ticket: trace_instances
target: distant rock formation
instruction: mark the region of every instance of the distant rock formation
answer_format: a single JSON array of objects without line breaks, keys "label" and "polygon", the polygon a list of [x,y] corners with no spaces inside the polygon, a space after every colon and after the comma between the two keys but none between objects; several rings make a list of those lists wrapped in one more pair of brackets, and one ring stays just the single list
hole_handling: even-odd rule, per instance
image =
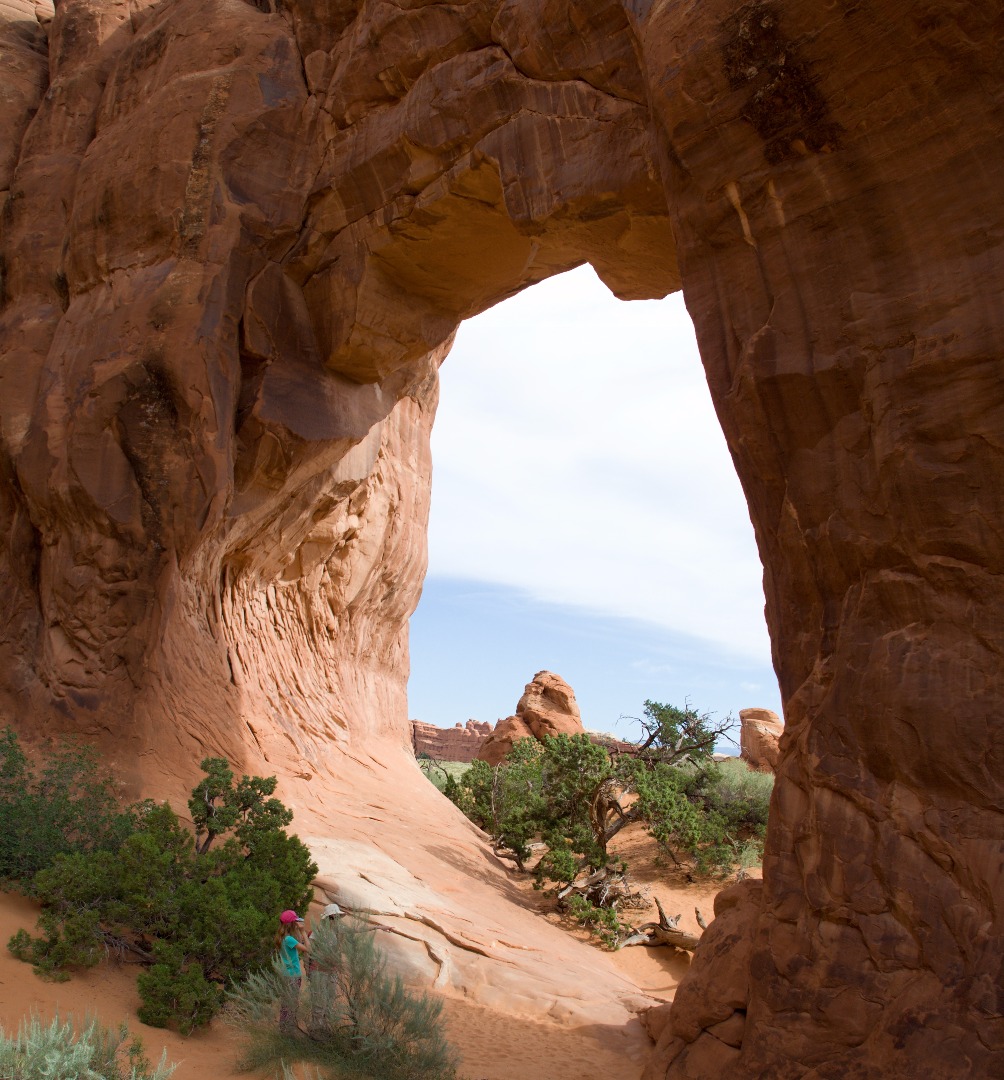
[{"label": "distant rock formation", "polygon": [[779,741],[784,729],[784,723],[773,710],[761,708],[747,708],[740,711],[741,730],[740,735],[741,758],[752,768],[759,771],[774,771],[779,758]]},{"label": "distant rock formation", "polygon": [[452,728],[442,728],[416,720],[412,720],[413,745],[416,757],[425,755],[441,761],[469,762],[475,759],[481,747],[491,734],[492,727],[491,723],[469,719],[464,726],[458,723]]},{"label": "distant rock formation", "polygon": [[[500,762],[517,739],[538,737],[521,716],[512,716],[495,724],[469,719],[464,726],[458,723],[452,728],[443,728],[416,720],[412,720],[413,746],[416,757],[426,755],[441,761],[471,762],[477,758],[482,747],[491,740],[496,747],[505,747],[501,756],[490,750],[493,765]],[[638,746],[603,732],[585,731],[594,744],[603,746],[612,753],[634,753]],[[531,704],[536,726],[545,734],[558,734],[554,714],[545,718],[540,710],[534,711]],[[581,729],[570,726],[567,730],[572,733],[579,733]],[[552,677],[559,683],[564,682],[556,676]],[[573,695],[570,703],[575,707]],[[571,689],[563,684],[570,694]],[[538,675],[551,675],[543,672]]]},{"label": "distant rock formation", "polygon": [[508,754],[516,742],[523,739],[534,737],[527,725],[517,716],[512,716],[498,722],[491,736],[481,747],[476,758],[484,761],[493,766],[499,764]]},{"label": "distant rock formation", "polygon": [[584,730],[573,690],[560,676],[548,671],[540,671],[527,686],[517,705],[515,715],[499,722],[492,734],[479,751],[478,758],[494,766],[504,759],[516,741],[525,738],[534,738],[541,740],[546,736],[555,736],[561,734],[583,734]]}]

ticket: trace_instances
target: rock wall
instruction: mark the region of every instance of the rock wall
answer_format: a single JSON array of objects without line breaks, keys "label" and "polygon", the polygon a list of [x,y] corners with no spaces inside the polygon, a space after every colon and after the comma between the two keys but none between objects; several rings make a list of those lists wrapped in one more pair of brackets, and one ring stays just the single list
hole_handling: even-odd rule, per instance
[{"label": "rock wall", "polygon": [[440,728],[430,724],[413,720],[412,727],[413,748],[417,758],[425,755],[441,761],[468,762],[475,760],[481,747],[491,734],[492,725],[487,722],[468,720],[465,725],[457,724],[452,728]]},{"label": "rock wall", "polygon": [[2,0],[0,336],[0,707],[36,736],[67,729],[95,739],[142,790],[178,794],[205,749],[280,772],[297,795],[299,818],[357,835],[356,804],[400,864],[428,871],[439,855],[415,844],[385,798],[407,788],[424,807],[431,793],[377,780],[377,770],[407,766],[407,620],[421,588],[437,373],[459,320],[583,260],[626,300],[684,288],[720,420],[746,493],[765,570],[766,611],[786,713],[761,896],[742,907],[752,945],[743,994],[723,1019],[709,973],[695,964],[686,1021],[662,1066],[667,1076],[715,1076],[718,1024],[730,1031],[731,1076],[959,1077],[1004,1072],[1001,988],[1004,635],[1002,309],[1001,7],[928,0],[666,0],[475,0],[457,5],[313,0],[64,0],[55,12],[25,0]]},{"label": "rock wall", "polygon": [[[785,711],[759,915],[748,927],[754,939],[742,1043],[730,1075],[940,1077],[992,1074],[1002,1068],[1004,1025],[1000,1003],[1004,878],[1000,849],[1004,747],[994,735],[1004,698],[1001,621],[1004,536],[996,526],[1004,490],[1002,456],[1004,315],[996,301],[1004,272],[1003,209],[992,174],[1004,161],[1000,139],[1004,83],[996,56],[1004,24],[1001,7],[887,0],[836,6],[824,1],[736,3],[704,0],[642,8],[634,18],[647,72],[663,74],[653,107],[667,138],[666,164],[681,271],[716,407],[746,493],[765,570],[766,608]],[[670,1077],[712,1075],[699,1062],[715,1035],[689,1027]]]},{"label": "rock wall", "polygon": [[[461,318],[588,257],[623,296],[654,296],[678,286],[668,216],[626,15],[614,5],[592,13],[603,40],[587,46],[559,9],[524,12],[520,5],[284,5],[282,14],[237,0],[67,0],[45,29],[28,0],[6,0],[4,30],[18,58],[3,122],[17,148],[16,172],[6,165],[0,414],[5,483],[0,575],[11,598],[2,635],[7,711],[29,710],[43,728],[85,730],[133,762],[152,748],[142,772],[156,769],[164,748],[193,742],[252,757],[272,738],[295,759],[323,757],[334,741],[407,740],[405,625],[422,586],[435,374]],[[543,55],[524,44],[523,25],[549,27]]]}]

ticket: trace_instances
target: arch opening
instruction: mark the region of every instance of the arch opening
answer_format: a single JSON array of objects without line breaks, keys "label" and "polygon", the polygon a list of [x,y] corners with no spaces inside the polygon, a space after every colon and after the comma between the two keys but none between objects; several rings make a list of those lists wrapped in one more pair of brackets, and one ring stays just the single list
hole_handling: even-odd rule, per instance
[{"label": "arch opening", "polygon": [[647,698],[691,703],[722,718],[750,705],[782,710],[763,613],[762,573],[746,504],[711,403],[690,320],[679,292],[661,300],[619,302],[587,266],[540,283],[463,324],[440,374],[440,399],[431,438],[433,474],[429,534],[429,565],[421,600],[410,622],[409,716],[444,728],[471,719],[492,722],[510,713],[524,683],[541,668],[557,671],[575,688],[586,726],[631,738],[639,732],[632,720]]}]

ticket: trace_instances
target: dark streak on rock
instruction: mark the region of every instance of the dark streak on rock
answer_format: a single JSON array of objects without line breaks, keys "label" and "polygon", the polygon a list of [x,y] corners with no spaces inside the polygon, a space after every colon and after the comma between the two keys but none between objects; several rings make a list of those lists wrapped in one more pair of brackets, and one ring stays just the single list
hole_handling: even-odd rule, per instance
[{"label": "dark streak on rock", "polygon": [[722,50],[726,74],[731,90],[748,89],[748,96],[742,114],[765,142],[765,158],[771,165],[810,152],[827,152],[836,148],[842,128],[830,117],[829,109],[806,62],[799,57],[796,46],[781,33],[776,5],[764,0],[753,0],[743,6],[724,23],[725,42]]}]

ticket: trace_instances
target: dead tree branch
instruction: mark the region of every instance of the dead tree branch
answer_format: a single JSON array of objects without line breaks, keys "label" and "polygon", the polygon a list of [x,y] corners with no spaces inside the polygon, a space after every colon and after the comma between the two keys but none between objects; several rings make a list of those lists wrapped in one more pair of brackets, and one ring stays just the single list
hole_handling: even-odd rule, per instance
[{"label": "dead tree branch", "polygon": [[659,914],[659,921],[642,924],[622,943],[622,947],[630,945],[643,945],[651,947],[666,945],[691,952],[695,950],[700,941],[699,937],[679,928],[680,913],[671,918],[667,916],[660,901],[656,899],[656,904]]}]

